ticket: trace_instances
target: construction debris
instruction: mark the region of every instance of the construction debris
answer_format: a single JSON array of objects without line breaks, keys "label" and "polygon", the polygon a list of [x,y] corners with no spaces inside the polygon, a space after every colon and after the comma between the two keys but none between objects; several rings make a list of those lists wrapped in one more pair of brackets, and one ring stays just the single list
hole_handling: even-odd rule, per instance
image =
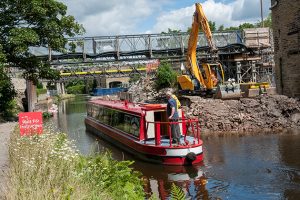
[{"label": "construction debris", "polygon": [[[203,132],[235,132],[239,133],[244,132],[265,132],[278,131],[290,129],[300,128],[300,100],[291,98],[281,95],[262,95],[254,98],[242,98],[238,100],[222,100],[218,99],[202,98],[198,96],[185,96],[179,97],[180,100],[186,115],[193,118],[198,116]],[[132,93],[132,98],[134,102],[162,103],[166,103],[165,92],[171,88],[163,89],[157,92],[154,88],[154,81],[152,80],[142,79],[130,87],[128,92]]]}]

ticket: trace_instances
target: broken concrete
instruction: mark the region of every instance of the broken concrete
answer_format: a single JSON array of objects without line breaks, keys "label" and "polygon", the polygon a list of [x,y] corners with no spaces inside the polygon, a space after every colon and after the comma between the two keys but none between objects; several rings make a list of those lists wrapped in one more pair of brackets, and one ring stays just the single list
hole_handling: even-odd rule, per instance
[{"label": "broken concrete", "polygon": [[[300,129],[300,100],[281,95],[262,95],[252,98],[242,98],[238,100],[225,100],[208,98],[204,98],[197,96],[179,96],[179,100],[181,101],[186,116],[193,118],[198,117],[203,132],[234,132],[238,133],[247,132],[271,132],[292,129]],[[165,92],[171,88],[163,89],[157,92],[154,88],[154,81],[150,79],[142,79],[129,88],[129,92],[131,93],[134,102],[158,103],[166,103]]]}]

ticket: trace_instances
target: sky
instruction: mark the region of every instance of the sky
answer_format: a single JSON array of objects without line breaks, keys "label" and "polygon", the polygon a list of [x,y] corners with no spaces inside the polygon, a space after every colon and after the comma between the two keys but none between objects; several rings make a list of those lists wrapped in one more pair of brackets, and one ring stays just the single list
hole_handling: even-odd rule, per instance
[{"label": "sky", "polygon": [[[195,8],[194,4],[198,2],[202,4],[205,14],[209,21],[214,21],[218,27],[223,24],[225,27],[236,26],[246,22],[255,23],[259,22],[261,18],[260,11],[260,0],[200,0],[196,1],[192,0],[59,0],[68,6],[68,14],[73,15],[77,21],[83,25],[86,30],[85,36],[101,36],[116,35],[133,34],[156,33],[166,32],[169,28],[184,31],[192,25],[192,19]],[[263,0],[263,13],[265,19],[270,12],[270,0]]]}]

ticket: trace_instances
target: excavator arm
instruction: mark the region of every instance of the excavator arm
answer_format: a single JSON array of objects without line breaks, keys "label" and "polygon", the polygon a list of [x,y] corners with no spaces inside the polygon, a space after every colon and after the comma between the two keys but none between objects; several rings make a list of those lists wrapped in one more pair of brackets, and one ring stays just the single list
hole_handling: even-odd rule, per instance
[{"label": "excavator arm", "polygon": [[200,66],[198,66],[197,61],[197,48],[198,36],[200,25],[206,37],[211,54],[216,58],[217,49],[213,41],[212,34],[209,25],[208,21],[203,11],[202,6],[198,3],[195,4],[196,9],[194,13],[192,26],[188,43],[188,48],[186,57],[187,61],[185,67],[189,75],[183,75],[176,77],[182,91],[186,91],[194,93],[200,92],[200,93],[204,90],[208,93],[215,91],[216,97],[224,99],[229,98],[240,97],[240,86],[232,83],[224,85],[224,73],[222,65],[218,61],[208,63],[204,63]]},{"label": "excavator arm", "polygon": [[[195,3],[196,9],[194,13],[192,26],[188,43],[187,58],[186,69],[192,77],[195,77],[203,88],[207,88],[202,75],[197,63],[197,56],[196,54],[198,38],[199,29],[201,25],[201,27],[207,39],[207,41],[211,51],[215,51],[216,49],[212,39],[212,34],[209,25],[208,21],[203,11],[202,7],[199,3]],[[191,89],[193,84],[191,79],[188,76],[184,75],[179,77],[178,76],[178,81],[181,86],[182,89]]]}]

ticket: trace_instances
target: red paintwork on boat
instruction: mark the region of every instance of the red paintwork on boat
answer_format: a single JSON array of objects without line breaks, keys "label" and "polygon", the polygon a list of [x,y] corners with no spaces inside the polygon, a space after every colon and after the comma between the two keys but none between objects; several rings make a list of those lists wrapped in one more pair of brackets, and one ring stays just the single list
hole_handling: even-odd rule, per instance
[{"label": "red paintwork on boat", "polygon": [[129,113],[140,115],[141,115],[143,111],[156,110],[162,110],[166,109],[166,104],[151,104],[133,103],[124,101],[116,100],[110,100],[110,101],[99,99],[94,99],[96,100],[91,100],[90,103],[98,104],[106,107],[118,110],[125,111]]},{"label": "red paintwork on boat", "polygon": [[[105,139],[142,159],[147,161],[160,163],[170,165],[182,165],[198,163],[203,160],[202,144],[202,140],[199,139],[197,143],[194,143],[176,146],[148,144],[143,138],[132,135],[109,125],[101,123],[101,122],[89,116],[87,116],[85,120],[86,126],[89,130],[104,138]],[[137,115],[141,117],[140,123],[140,134],[145,131],[146,126],[145,113],[146,111],[165,110],[167,105],[161,104],[152,104],[152,105],[128,103],[123,101],[91,100],[88,104],[94,104],[132,114]],[[195,153],[193,162],[186,157],[189,152]]]}]

